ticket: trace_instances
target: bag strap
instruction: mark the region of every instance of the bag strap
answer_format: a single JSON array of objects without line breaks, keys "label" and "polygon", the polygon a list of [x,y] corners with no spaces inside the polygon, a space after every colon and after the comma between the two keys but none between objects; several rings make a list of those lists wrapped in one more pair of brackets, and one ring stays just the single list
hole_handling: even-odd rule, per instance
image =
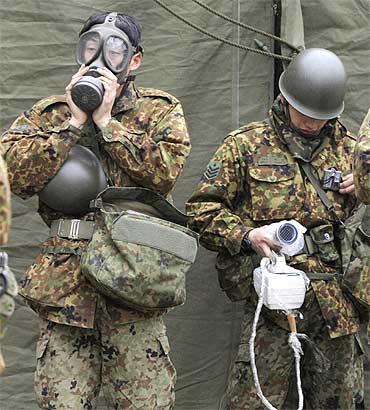
[{"label": "bag strap", "polygon": [[306,274],[310,280],[318,280],[331,281],[335,279],[338,279],[342,277],[343,276],[338,273],[318,272],[306,272]]},{"label": "bag strap", "polygon": [[335,211],[335,208],[327,196],[325,192],[322,188],[319,181],[318,180],[313,173],[311,164],[303,161],[299,161],[301,167],[304,172],[313,186],[320,198],[322,202],[329,212],[333,213],[332,214],[339,223],[344,226],[344,224]]},{"label": "bag strap", "polygon": [[108,187],[98,195],[96,199],[90,202],[90,208],[98,210],[100,209],[104,209],[105,205],[115,205],[119,208],[117,209],[138,211],[153,216],[159,217],[170,222],[178,224],[186,227],[187,225],[188,217],[178,209],[164,197],[160,194],[147,188],[139,187]]},{"label": "bag strap", "polygon": [[44,246],[42,247],[41,248],[41,253],[52,254],[70,254],[79,256],[83,254],[83,249],[79,248],[74,248],[66,246]]},{"label": "bag strap", "polygon": [[94,232],[95,226],[94,222],[75,219],[68,220],[66,219],[58,219],[53,221],[52,221],[49,234],[50,237],[55,237],[55,236],[72,240],[90,240]]}]

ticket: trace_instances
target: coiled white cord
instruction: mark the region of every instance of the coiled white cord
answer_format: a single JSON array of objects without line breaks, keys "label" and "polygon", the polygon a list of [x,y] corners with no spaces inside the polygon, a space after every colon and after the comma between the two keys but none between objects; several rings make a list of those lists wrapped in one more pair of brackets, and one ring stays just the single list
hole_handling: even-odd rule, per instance
[{"label": "coiled white cord", "polygon": [[[249,342],[249,348],[251,364],[254,381],[258,396],[261,398],[262,402],[268,410],[278,410],[267,399],[263,394],[259,381],[257,369],[255,360],[254,343],[256,335],[256,331],[259,318],[262,307],[263,306],[266,283],[265,269],[261,269],[262,278],[261,281],[261,288],[253,323],[251,336]],[[297,379],[297,387],[299,399],[298,410],[302,410],[304,401],[300,373],[300,356],[304,354],[299,339],[300,335],[295,332],[291,332],[289,335],[288,343],[293,350],[295,359],[295,367]],[[283,309],[288,315],[289,311],[282,306]],[[303,338],[306,335],[302,335]]]}]

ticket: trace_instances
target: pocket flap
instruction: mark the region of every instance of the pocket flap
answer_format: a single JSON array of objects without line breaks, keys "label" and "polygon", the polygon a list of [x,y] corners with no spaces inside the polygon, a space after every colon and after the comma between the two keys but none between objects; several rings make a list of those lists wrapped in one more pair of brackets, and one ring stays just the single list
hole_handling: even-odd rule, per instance
[{"label": "pocket flap", "polygon": [[327,225],[321,225],[310,229],[310,235],[313,241],[318,245],[333,242],[334,238],[333,227],[332,225],[325,224]]},{"label": "pocket flap", "polygon": [[119,132],[117,130],[113,130],[112,134],[104,135],[103,133],[103,137],[106,142],[120,142],[122,143],[127,139],[132,143],[139,146],[142,141],[145,131],[141,130],[133,130],[120,127]]},{"label": "pocket flap", "polygon": [[273,166],[267,166],[253,166],[249,167],[249,175],[254,179],[261,181],[274,183],[275,182],[284,181],[292,179],[295,175],[295,171],[293,167],[289,165]]},{"label": "pocket flap", "polygon": [[112,239],[116,241],[123,241],[129,243],[133,243],[146,246],[163,251],[178,257],[192,264],[195,260],[198,248],[198,241],[195,234],[183,227],[162,220],[158,218],[147,216],[143,214],[129,212],[123,213],[113,224],[111,232]]}]

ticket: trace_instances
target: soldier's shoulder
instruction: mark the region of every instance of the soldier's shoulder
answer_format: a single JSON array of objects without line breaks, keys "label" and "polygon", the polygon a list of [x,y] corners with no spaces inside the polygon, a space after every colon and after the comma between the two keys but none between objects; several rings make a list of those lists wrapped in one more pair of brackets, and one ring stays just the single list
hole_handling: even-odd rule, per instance
[{"label": "soldier's shoulder", "polygon": [[369,108],[367,113],[364,118],[362,125],[363,126],[365,126],[370,127],[370,108]]},{"label": "soldier's shoulder", "polygon": [[364,119],[361,125],[358,133],[359,135],[359,137],[366,136],[368,139],[370,136],[370,108]]},{"label": "soldier's shoulder", "polygon": [[59,104],[66,104],[66,96],[64,95],[54,95],[42,99],[37,102],[32,106],[32,110],[39,114],[41,114],[48,109]]},{"label": "soldier's shoulder", "polygon": [[262,120],[264,121],[259,121],[251,122],[229,133],[225,138],[225,140],[231,138],[238,142],[246,142],[251,141],[255,142],[259,135],[264,137],[271,132],[271,128],[269,122],[266,120]]},{"label": "soldier's shoulder", "polygon": [[165,100],[171,103],[171,104],[175,104],[179,103],[179,101],[176,97],[169,93],[162,90],[157,89],[153,88],[146,88],[140,87],[138,88],[140,96],[140,97],[144,98],[148,98],[155,99],[155,98]]}]

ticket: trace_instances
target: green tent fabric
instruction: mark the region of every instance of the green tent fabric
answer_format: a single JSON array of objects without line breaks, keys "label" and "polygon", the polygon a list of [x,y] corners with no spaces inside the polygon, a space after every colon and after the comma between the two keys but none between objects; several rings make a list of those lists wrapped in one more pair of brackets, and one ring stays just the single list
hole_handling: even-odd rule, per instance
[{"label": "green tent fabric", "polygon": [[[174,193],[176,205],[182,209],[216,148],[228,132],[250,121],[265,118],[274,97],[274,78],[279,72],[279,66],[271,58],[237,49],[210,38],[179,21],[152,1],[71,0],[64,2],[53,0],[2,0],[0,4],[0,73],[0,128],[4,131],[19,114],[44,96],[63,93],[65,86],[77,68],[74,57],[77,35],[85,19],[93,13],[112,9],[136,16],[143,25],[145,57],[137,77],[137,85],[162,89],[175,95],[182,101],[193,145],[192,152]],[[202,249],[187,279],[187,304],[172,311],[166,318],[172,351],[171,355],[178,372],[175,410],[215,410],[223,407],[223,395],[233,354],[237,345],[243,304],[230,302],[219,289],[214,268],[214,254]],[[272,33],[279,30],[284,37],[297,45],[305,43],[306,47],[324,47],[336,52],[344,61],[349,77],[343,121],[355,133],[370,104],[370,4],[368,0],[261,0],[257,2],[252,0],[204,1],[207,5],[235,19]],[[37,316],[18,297],[16,309],[2,343],[8,369],[0,379],[0,409],[5,410],[33,410],[38,408],[33,394],[33,377],[37,331]],[[4,248],[9,254],[10,264],[18,279],[37,254],[39,245],[48,232],[37,214],[37,198],[23,201],[13,196],[13,219],[9,243]],[[254,39],[259,38],[270,50],[275,49],[270,40],[235,26],[208,12],[191,1],[165,0],[166,4],[183,17],[217,35],[238,43],[254,47]],[[106,409],[102,398],[97,409]]]}]

